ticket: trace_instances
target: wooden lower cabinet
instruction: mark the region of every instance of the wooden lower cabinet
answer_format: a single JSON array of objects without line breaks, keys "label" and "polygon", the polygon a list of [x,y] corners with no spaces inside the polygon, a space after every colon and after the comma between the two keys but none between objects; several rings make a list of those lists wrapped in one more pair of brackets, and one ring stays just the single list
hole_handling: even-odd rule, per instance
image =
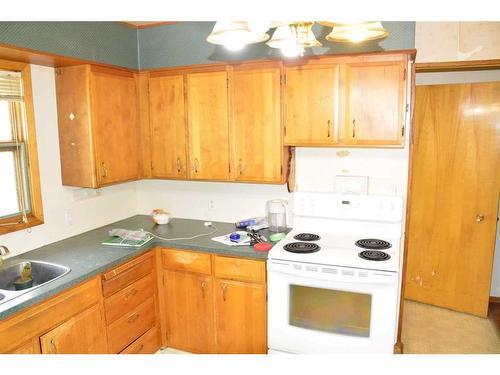
[{"label": "wooden lower cabinet", "polygon": [[36,337],[22,344],[18,347],[10,352],[9,354],[39,354],[41,353],[40,342],[38,337]]},{"label": "wooden lower cabinet", "polygon": [[101,305],[97,304],[92,307],[76,315],[40,337],[41,351],[44,354],[92,354],[107,353],[107,348],[106,337],[104,333],[104,324],[103,313]]},{"label": "wooden lower cabinet", "polygon": [[[163,282],[159,284],[162,291],[166,328],[166,345],[174,348],[196,353],[267,353],[267,317],[265,271],[265,262],[240,258],[228,257],[192,252],[190,258],[185,255],[187,251],[168,248],[162,250]],[[211,260],[206,266],[201,267],[200,259],[209,256]],[[179,270],[182,259],[184,267]],[[221,279],[216,275],[225,275]]]},{"label": "wooden lower cabinet", "polygon": [[267,353],[267,320],[266,297],[266,285],[227,280],[222,280],[216,279],[215,283],[216,329],[217,352],[222,353],[229,353],[242,354],[246,353],[257,354],[263,354]]},{"label": "wooden lower cabinet", "polygon": [[160,334],[158,327],[154,326],[121,352],[119,354],[148,354],[155,353],[161,345],[161,341]]},{"label": "wooden lower cabinet", "polygon": [[179,349],[197,353],[215,353],[214,330],[213,321],[214,317],[213,294],[213,282],[210,276],[201,275],[188,272],[181,272],[168,270],[163,273],[164,281],[164,295],[167,319],[167,333],[168,345]]}]

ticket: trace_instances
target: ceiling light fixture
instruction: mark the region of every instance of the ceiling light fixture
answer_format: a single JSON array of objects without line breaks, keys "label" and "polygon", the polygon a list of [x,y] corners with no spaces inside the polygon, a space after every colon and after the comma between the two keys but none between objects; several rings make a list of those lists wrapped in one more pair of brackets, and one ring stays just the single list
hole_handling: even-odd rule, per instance
[{"label": "ceiling light fixture", "polygon": [[[312,30],[314,22],[310,21],[279,22],[273,21],[239,21],[227,22],[217,21],[211,33],[206,40],[210,43],[222,45],[231,50],[241,50],[245,45],[268,41],[269,37],[267,31],[272,28],[276,28],[271,39],[266,44],[272,48],[278,48],[286,57],[295,57],[304,54],[306,48],[323,46],[316,38]],[[387,37],[389,33],[382,25],[380,21],[345,23],[334,23],[327,21],[321,21],[320,24],[327,27],[332,27],[332,31],[325,38],[331,42],[347,42],[358,43],[363,41],[379,39]]]},{"label": "ceiling light fixture", "polygon": [[320,22],[321,25],[333,27],[332,32],[326,36],[326,39],[331,42],[349,42],[358,43],[364,41],[379,39],[387,37],[389,34],[387,30],[383,27],[381,22],[377,21],[372,21],[368,22],[346,23],[340,23]]},{"label": "ceiling light fixture", "polygon": [[241,22],[237,21],[231,22],[217,21],[212,31],[206,40],[210,43],[220,45],[222,45],[231,50],[237,50],[241,49],[248,44],[263,42],[269,39],[269,35],[265,33],[269,28],[263,31],[259,32],[251,30],[247,22]]}]

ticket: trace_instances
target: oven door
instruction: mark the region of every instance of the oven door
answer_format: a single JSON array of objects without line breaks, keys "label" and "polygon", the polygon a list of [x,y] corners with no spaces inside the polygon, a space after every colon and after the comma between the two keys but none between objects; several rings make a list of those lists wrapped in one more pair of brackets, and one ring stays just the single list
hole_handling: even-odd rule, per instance
[{"label": "oven door", "polygon": [[398,274],[394,272],[377,271],[274,260],[269,259],[268,264],[268,341],[270,350],[294,353],[392,353],[396,337]]}]

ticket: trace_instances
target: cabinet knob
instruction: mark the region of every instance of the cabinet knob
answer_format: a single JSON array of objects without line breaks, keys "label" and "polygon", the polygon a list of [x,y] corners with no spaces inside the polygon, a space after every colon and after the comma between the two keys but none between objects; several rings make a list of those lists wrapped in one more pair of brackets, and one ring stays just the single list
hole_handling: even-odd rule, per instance
[{"label": "cabinet knob", "polygon": [[128,318],[128,323],[132,323],[139,318],[139,314],[137,313]]},{"label": "cabinet knob", "polygon": [[476,217],[476,222],[480,223],[480,222],[484,221],[485,217],[483,214],[477,214]]}]

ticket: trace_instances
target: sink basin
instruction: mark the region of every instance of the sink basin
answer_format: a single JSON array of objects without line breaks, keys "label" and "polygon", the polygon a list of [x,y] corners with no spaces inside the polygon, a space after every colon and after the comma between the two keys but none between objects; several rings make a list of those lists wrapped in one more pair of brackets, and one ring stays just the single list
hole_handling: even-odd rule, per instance
[{"label": "sink basin", "polygon": [[[4,303],[16,297],[57,279],[65,275],[70,272],[70,268],[58,264],[40,261],[30,260],[23,260],[16,263],[0,267],[0,304]],[[33,283],[31,288],[20,290],[16,290],[14,286],[14,281],[19,277],[24,267],[28,262],[31,263]]]}]

